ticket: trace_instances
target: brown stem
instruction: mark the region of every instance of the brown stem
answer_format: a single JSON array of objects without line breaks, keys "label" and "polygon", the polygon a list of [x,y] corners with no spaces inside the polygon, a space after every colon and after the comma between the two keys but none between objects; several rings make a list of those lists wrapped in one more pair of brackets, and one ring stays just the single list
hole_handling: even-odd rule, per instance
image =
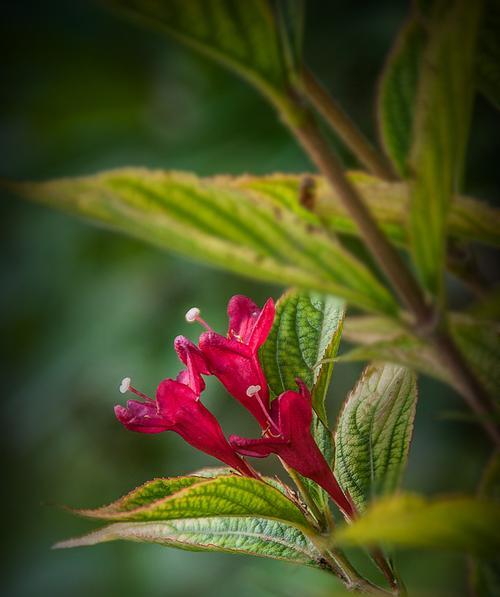
[{"label": "brown stem", "polygon": [[497,425],[488,417],[495,412],[495,407],[461,354],[446,329],[438,328],[439,318],[433,308],[426,302],[421,288],[395,248],[391,244],[380,229],[356,188],[347,178],[337,157],[332,151],[309,113],[304,112],[301,119],[294,118],[287,121],[289,127],[306,152],[337,193],[342,203],[360,230],[362,239],[405,306],[414,315],[414,329],[437,348],[439,356],[447,368],[459,383],[464,398],[474,412],[480,416],[480,421],[495,445],[500,446],[500,432]]},{"label": "brown stem", "polygon": [[393,591],[398,591],[398,583],[392,569],[389,565],[384,555],[381,550],[377,548],[371,551],[370,553],[374,561],[381,571],[388,582],[390,586]]},{"label": "brown stem", "polygon": [[365,167],[375,175],[386,180],[397,180],[397,177],[390,163],[384,155],[378,152],[359,130],[350,118],[316,78],[308,69],[304,68],[302,75],[302,83],[307,97],[328,123]]},{"label": "brown stem", "polygon": [[357,189],[347,178],[340,162],[335,154],[331,150],[312,118],[308,117],[298,124],[290,123],[290,128],[309,156],[335,190],[342,203],[360,230],[362,238],[365,244],[372,253],[383,271],[405,305],[415,316],[418,324],[427,326],[433,319],[433,311],[426,303],[419,285],[404,264],[398,252],[389,242],[370,213]]}]

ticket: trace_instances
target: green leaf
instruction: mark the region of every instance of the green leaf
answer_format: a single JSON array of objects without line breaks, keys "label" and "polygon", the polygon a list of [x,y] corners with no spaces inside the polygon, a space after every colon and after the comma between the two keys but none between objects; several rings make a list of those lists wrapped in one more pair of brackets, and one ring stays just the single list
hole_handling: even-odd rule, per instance
[{"label": "green leaf", "polygon": [[450,329],[453,337],[479,379],[490,395],[498,400],[500,396],[500,327],[498,322],[475,321],[472,317],[455,315]]},{"label": "green leaf", "polygon": [[75,510],[79,514],[89,518],[110,521],[116,523],[82,537],[58,543],[55,547],[73,547],[93,544],[119,539],[156,543],[188,550],[206,550],[250,554],[320,567],[324,567],[320,555],[306,536],[309,525],[302,512],[287,496],[285,486],[272,480],[273,484],[254,479],[234,475],[212,476],[226,472],[224,468],[201,471],[195,476],[153,480],[139,487],[110,505],[92,510]]},{"label": "green leaf", "polygon": [[467,309],[467,313],[472,317],[478,320],[484,320],[494,322],[500,320],[500,286],[497,286],[483,295]]},{"label": "green leaf", "polygon": [[500,504],[496,501],[463,497],[453,497],[430,500],[414,495],[399,495],[390,497],[373,504],[364,515],[359,518],[351,525],[338,528],[334,541],[341,546],[370,546],[385,542],[396,547],[439,549],[483,554],[494,553],[500,549]]},{"label": "green leaf", "polygon": [[303,41],[304,23],[304,0],[278,0],[274,3],[277,14],[277,18],[282,44],[282,52],[288,68],[290,81],[295,81],[302,68]]},{"label": "green leaf", "polygon": [[[332,373],[333,363],[340,341],[345,310],[344,302],[335,297],[293,290],[285,293],[277,303],[275,320],[271,331],[260,353],[260,358],[271,392],[275,396],[288,389],[296,390],[296,378],[302,379],[311,391],[314,413],[311,429],[314,437],[327,462],[332,463],[334,452],[332,435],[328,425],[325,401]],[[327,508],[328,499],[323,490],[310,480],[299,476],[299,482],[307,488],[314,501],[320,504],[323,509]],[[322,363],[323,359],[331,362]]]},{"label": "green leaf", "polygon": [[226,178],[202,179],[186,174],[140,169],[122,169],[87,177],[57,180],[39,183],[7,183],[8,189],[22,197],[44,203],[88,218],[152,243],[253,278],[289,285],[297,285],[339,295],[366,309],[395,314],[397,307],[394,299],[368,268],[343,248],[319,223],[315,224],[305,208],[300,213],[238,188]]},{"label": "green leaf", "polygon": [[216,551],[266,557],[320,568],[324,567],[321,557],[312,544],[301,531],[294,527],[278,521],[253,517],[210,517],[208,518],[189,518],[165,522],[125,523],[112,524],[104,528],[90,533],[82,537],[61,542],[55,545],[56,548],[87,546],[120,539],[159,544],[191,551]]},{"label": "green leaf", "polygon": [[480,14],[481,2],[438,0],[433,8],[431,18],[427,22],[429,39],[423,55],[418,86],[410,164],[412,176],[411,193],[410,228],[413,259],[425,287],[433,294],[442,298],[444,290],[443,275],[445,267],[447,221],[450,203],[457,190],[461,179],[473,97],[473,69],[475,54],[476,37]]},{"label": "green leaf", "polygon": [[115,502],[98,510],[112,514],[118,512],[128,512],[140,508],[146,507],[158,500],[168,497],[183,489],[203,481],[203,477],[194,475],[190,476],[171,478],[159,478],[148,482],[136,488]]},{"label": "green leaf", "polygon": [[411,145],[412,137],[413,118],[416,100],[420,66],[423,52],[426,42],[426,32],[421,22],[416,19],[410,19],[401,30],[398,36],[394,47],[389,56],[380,83],[377,104],[379,126],[382,140],[386,151],[400,175],[406,178],[409,174],[407,160]]},{"label": "green leaf", "polygon": [[322,369],[322,360],[336,351],[340,338],[345,307],[344,302],[333,296],[327,296],[316,293],[293,290],[285,293],[277,303],[275,321],[267,340],[261,350],[260,357],[270,390],[276,396],[288,389],[296,389],[296,377],[301,378],[312,391],[317,381],[321,381],[322,391],[317,393],[318,402],[314,405],[319,415],[324,416],[324,392],[325,380],[319,376]]},{"label": "green leaf", "polygon": [[[368,316],[348,317],[344,335],[346,340],[362,344],[337,358],[337,361],[350,362],[355,361],[378,360],[395,363],[413,368],[448,384],[460,392],[461,388],[457,381],[445,367],[432,346],[412,334],[406,329],[384,318]],[[499,400],[500,390],[500,375],[498,364],[500,357],[500,327],[496,321],[476,318],[471,314],[461,313],[452,313],[449,317],[449,329],[464,356],[492,398]]]},{"label": "green leaf", "polygon": [[498,556],[485,557],[473,563],[472,578],[471,580],[475,590],[474,594],[483,597],[497,597],[500,593],[500,557]]},{"label": "green leaf", "polygon": [[479,489],[479,494],[481,497],[490,498],[500,501],[500,454],[496,451],[490,459],[482,477]]},{"label": "green leaf", "polygon": [[[308,524],[300,509],[278,489],[260,480],[232,475],[213,478],[198,479],[190,485],[174,492],[170,491],[170,482],[178,482],[178,480],[167,480],[165,497],[158,497],[161,490],[155,485],[156,499],[150,499],[150,483],[143,486],[112,504],[101,508],[90,510],[76,510],[75,512],[85,517],[111,521],[160,521],[176,519],[215,516],[244,516],[267,517],[280,520],[306,528]],[[139,503],[145,492],[147,496],[143,504]],[[129,500],[132,495],[132,504]]]},{"label": "green leaf", "polygon": [[499,0],[487,0],[485,3],[485,8],[482,20],[482,25],[479,33],[476,64],[476,82],[479,89],[492,103],[495,107],[500,108],[500,4]]},{"label": "green leaf", "polygon": [[406,464],[412,433],[417,399],[416,376],[408,369],[388,364],[372,364],[366,368],[357,384],[346,400],[338,421],[335,436],[336,457],[335,462],[335,475],[344,489],[350,494],[359,510],[363,510],[368,502],[379,495],[394,492],[398,486]]},{"label": "green leaf", "polygon": [[[416,9],[400,30],[393,48],[388,56],[379,86],[377,105],[380,132],[384,147],[402,177],[410,176],[407,162],[411,144],[413,124],[412,118],[416,102],[419,75],[427,40],[426,22],[415,5]],[[477,41],[477,52],[474,69],[476,86],[496,107],[500,107],[500,2],[496,0],[486,0]],[[427,19],[432,11],[428,8],[425,11]]]},{"label": "green leaf", "polygon": [[[325,302],[324,318],[329,320],[331,339],[322,357],[323,364],[319,368],[319,372],[312,388],[312,401],[314,409],[312,428],[312,434],[319,448],[329,465],[333,468],[334,456],[335,452],[332,432],[329,427],[328,418],[325,404],[333,371],[334,361],[338,351],[342,334],[345,311],[342,303],[330,297],[331,303]],[[319,504],[323,511],[329,513],[329,498],[326,492],[310,479],[302,477],[302,480],[315,500]]]},{"label": "green leaf", "polygon": [[[499,247],[500,234],[494,232],[492,227],[497,227],[500,223],[500,210],[492,208],[485,204],[469,198],[461,198],[455,196],[451,204],[448,216],[448,234],[455,238],[471,242],[477,242]],[[490,218],[490,223],[484,220]]]},{"label": "green leaf", "polygon": [[290,66],[282,51],[282,43],[272,8],[267,0],[188,0],[151,0],[147,2],[140,0],[112,0],[112,4],[129,15],[138,19],[145,24],[161,30],[180,42],[233,70],[256,87],[278,105],[289,104],[287,97],[287,86]]},{"label": "green leaf", "polygon": [[[132,492],[138,491],[142,494],[142,489],[146,488],[150,491],[147,485],[160,483],[160,488],[164,484],[174,488],[176,483],[181,483],[187,486],[204,480],[223,476],[234,475],[234,470],[227,466],[219,466],[217,467],[204,467],[193,472],[188,477],[166,478],[155,479],[141,486]],[[277,489],[287,497],[291,495],[291,489],[282,481],[276,476],[272,477],[264,476],[261,478],[268,484]],[[174,489],[169,493],[157,494],[157,500],[174,492]],[[122,499],[127,498],[129,494]]]},{"label": "green leaf", "polygon": [[314,408],[324,426],[328,426],[328,420],[325,403],[333,371],[334,361],[338,351],[342,334],[343,325],[345,314],[344,304],[333,297],[327,297],[324,307],[324,320],[329,322],[324,326],[328,331],[328,335],[332,336],[321,357],[323,362],[320,366],[316,368],[318,372],[312,390],[312,400]]},{"label": "green leaf", "polygon": [[431,346],[402,327],[388,323],[386,319],[375,317],[366,317],[367,325],[366,331],[362,329],[365,316],[348,318],[354,322],[346,324],[346,332],[344,336],[346,340],[362,344],[336,358],[338,362],[380,361],[397,364],[414,369],[420,372],[438,379],[455,387],[455,381],[444,368],[434,350]]},{"label": "green leaf", "polygon": [[[365,315],[351,315],[345,319],[343,333],[343,338],[349,342],[365,345],[386,340],[392,340],[406,331],[398,322],[390,319],[377,316]],[[342,360],[342,356],[338,359]]]}]

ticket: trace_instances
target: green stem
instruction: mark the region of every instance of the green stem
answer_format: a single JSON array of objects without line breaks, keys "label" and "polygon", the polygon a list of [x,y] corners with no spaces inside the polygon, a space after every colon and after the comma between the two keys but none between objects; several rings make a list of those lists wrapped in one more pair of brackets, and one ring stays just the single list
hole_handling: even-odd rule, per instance
[{"label": "green stem", "polygon": [[[352,566],[341,550],[328,547],[327,543],[316,534],[311,539],[336,576],[343,582],[348,589],[376,595],[398,595],[398,584],[382,553],[378,551],[372,554],[374,560],[389,582],[393,592],[389,592],[371,583],[360,575]],[[285,468],[297,487],[304,502],[318,522],[318,530],[322,532],[331,533],[334,522],[330,512],[326,513],[320,510],[298,473],[281,461]]]},{"label": "green stem", "polygon": [[389,591],[372,583],[360,575],[345,556],[341,550],[328,548],[324,539],[318,536],[311,536],[310,538],[322,556],[329,565],[335,574],[343,583],[348,590],[360,592],[366,594],[385,596],[392,596],[399,594],[393,591]]},{"label": "green stem", "polygon": [[378,152],[374,146],[367,140],[347,114],[308,69],[304,67],[301,80],[304,93],[312,104],[322,115],[326,121],[367,169],[375,175],[386,180],[397,180],[397,177],[390,163],[384,155]]},{"label": "green stem", "polygon": [[320,510],[305,484],[303,482],[299,474],[293,469],[287,465],[284,461],[280,459],[281,463],[292,479],[300,493],[301,497],[316,520],[318,524],[318,529],[322,532],[329,531],[331,530],[333,519],[328,511],[328,514]]}]

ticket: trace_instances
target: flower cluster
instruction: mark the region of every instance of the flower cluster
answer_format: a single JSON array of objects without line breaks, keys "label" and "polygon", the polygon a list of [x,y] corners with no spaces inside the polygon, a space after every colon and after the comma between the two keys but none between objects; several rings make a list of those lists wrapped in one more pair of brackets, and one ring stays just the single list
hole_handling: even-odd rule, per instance
[{"label": "flower cluster", "polygon": [[[309,390],[301,380],[297,378],[298,391],[287,390],[271,402],[268,387],[257,353],[266,340],[272,327],[275,315],[274,303],[270,298],[261,310],[247,297],[236,295],[228,303],[229,330],[226,337],[217,333],[201,318],[199,309],[193,308],[186,313],[187,321],[200,323],[207,331],[200,336],[198,346],[183,336],[176,337],[174,345],[179,358],[185,367],[176,378],[163,380],[158,387],[155,401],[131,386],[129,377],[123,380],[120,388],[121,392],[131,391],[143,400],[129,400],[126,407],[115,406],[116,416],[128,429],[144,433],[157,433],[169,430],[177,432],[192,446],[220,460],[243,475],[259,477],[246,461],[245,456],[262,458],[274,453],[288,466],[303,476],[312,479],[328,493],[346,517],[352,518],[355,512],[351,500],[344,494],[311,434],[312,402]],[[230,394],[240,402],[255,418],[262,429],[262,436],[254,440],[233,435],[227,440],[216,418],[199,400],[205,386],[204,378],[207,374],[216,376]]]}]

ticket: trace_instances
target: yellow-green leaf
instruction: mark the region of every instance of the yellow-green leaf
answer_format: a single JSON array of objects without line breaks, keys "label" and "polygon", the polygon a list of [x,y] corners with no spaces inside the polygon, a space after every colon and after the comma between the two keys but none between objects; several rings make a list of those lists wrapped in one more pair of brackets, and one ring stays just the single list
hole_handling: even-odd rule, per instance
[{"label": "yellow-green leaf", "polygon": [[[298,199],[304,176],[289,174],[275,174],[261,177],[237,177],[232,179],[231,184],[247,191],[252,191],[259,200],[267,199],[279,207],[284,206],[316,224],[321,219],[331,230],[349,235],[359,235],[359,230],[330,186],[321,176],[307,176],[310,181],[310,206],[313,213],[307,211],[299,204]],[[349,179],[362,195],[381,228],[393,243],[406,248],[409,243],[407,222],[410,200],[408,183],[402,182],[388,182],[359,171],[352,171],[347,173]],[[455,196],[450,206],[448,226],[448,234],[453,238],[461,241],[482,243],[500,247],[500,211],[480,201],[465,197]],[[231,180],[226,177],[225,181]]]},{"label": "yellow-green leaf", "polygon": [[443,278],[445,268],[447,224],[449,208],[452,198],[457,192],[461,179],[474,90],[473,72],[477,32],[480,16],[481,2],[465,0],[438,0],[434,5],[429,19],[425,21],[428,35],[428,41],[422,57],[417,93],[412,148],[410,154],[411,192],[410,227],[413,258],[423,284],[434,295],[442,297],[444,289]]},{"label": "yellow-green leaf", "polygon": [[[143,486],[109,506],[91,510],[75,510],[80,515],[101,520],[142,522],[213,516],[247,516],[272,518],[307,528],[308,524],[300,509],[278,489],[260,480],[234,475],[227,475],[214,478],[197,479],[188,486],[183,486],[186,478],[166,480],[162,481],[165,492],[164,497],[158,497],[160,492],[157,480]],[[171,482],[177,483],[180,488],[176,491],[171,490]],[[155,488],[155,499],[150,499],[152,483]]]},{"label": "yellow-green leaf", "polygon": [[337,357],[337,361],[342,362],[369,361],[373,360],[393,363],[412,368],[424,374],[432,376],[453,386],[454,380],[443,366],[440,360],[431,346],[398,324],[376,316],[354,316],[347,319],[345,328],[344,339],[359,345]]},{"label": "yellow-green leaf", "polygon": [[154,244],[244,275],[275,283],[300,286],[338,295],[365,309],[395,314],[397,306],[394,298],[365,265],[353,256],[304,209],[300,212],[243,189],[226,178],[202,179],[188,174],[140,169],[121,169],[86,177],[62,179],[38,183],[8,183],[8,188],[19,196],[53,206],[83,216]]},{"label": "yellow-green leaf", "polygon": [[405,494],[390,497],[373,504],[366,512],[351,525],[340,528],[335,535],[334,539],[337,544],[344,546],[371,546],[384,542],[396,547],[435,549],[484,554],[494,553],[500,549],[500,503],[492,500],[463,497],[442,498],[429,500],[419,496]]},{"label": "yellow-green leaf", "polygon": [[[347,319],[344,336],[347,340],[361,344],[336,359],[340,361],[355,361],[378,360],[401,364],[445,382],[460,392],[461,388],[456,379],[446,368],[433,347],[394,322],[375,316],[360,316]],[[471,367],[492,398],[497,400],[500,395],[500,376],[498,364],[500,357],[500,328],[497,322],[487,319],[476,318],[473,314],[453,313],[449,317],[449,326],[450,332]]]},{"label": "yellow-green leaf", "polygon": [[371,364],[364,371],[360,379],[346,401],[338,420],[335,435],[335,475],[345,491],[349,493],[359,510],[364,510],[368,502],[381,495],[394,492],[398,486],[405,468],[412,434],[417,398],[417,392],[415,374],[406,368],[389,364]]},{"label": "yellow-green leaf", "polygon": [[410,149],[412,137],[413,119],[422,55],[426,40],[426,31],[419,19],[411,19],[403,27],[389,56],[379,85],[378,102],[378,120],[382,139],[385,149],[401,176],[407,177],[409,173],[407,160]]},{"label": "yellow-green leaf", "polygon": [[128,540],[146,543],[154,543],[170,547],[193,551],[215,551],[272,558],[298,564],[324,568],[323,560],[309,539],[298,529],[279,521],[254,517],[244,517],[233,516],[225,517],[190,518],[164,521],[115,523],[81,537],[64,541],[55,545],[56,548],[67,548],[93,545],[114,540]]},{"label": "yellow-green leaf", "polygon": [[476,321],[473,317],[455,315],[450,326],[451,333],[457,344],[475,372],[479,380],[493,398],[500,399],[500,327],[497,322]]}]

